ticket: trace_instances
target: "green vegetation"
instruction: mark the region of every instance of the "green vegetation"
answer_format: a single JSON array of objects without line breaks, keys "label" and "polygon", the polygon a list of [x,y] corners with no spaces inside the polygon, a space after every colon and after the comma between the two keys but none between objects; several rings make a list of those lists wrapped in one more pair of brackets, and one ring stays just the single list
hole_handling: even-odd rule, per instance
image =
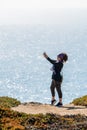
[{"label": "green vegetation", "polygon": [[84,96],[79,98],[74,99],[72,103],[75,105],[87,106],[87,95]]},{"label": "green vegetation", "polygon": [[21,102],[16,100],[16,99],[8,97],[0,97],[0,106],[8,108],[17,106],[21,104]]},{"label": "green vegetation", "polygon": [[8,97],[0,97],[0,130],[9,130],[7,129],[14,130],[19,129],[20,130],[24,130],[24,126],[22,125],[23,121],[24,121],[28,118],[27,114],[16,112],[13,111],[9,108],[17,106],[22,103],[19,102],[21,101],[18,101],[15,99]]},{"label": "green vegetation", "polygon": [[[39,130],[56,130],[58,129],[61,130],[59,129],[64,130],[78,130],[76,129],[81,130],[86,130],[87,126],[87,117],[86,117],[82,115],[77,114],[79,115],[68,115],[62,116],[50,113],[45,114],[47,115],[40,114],[36,115],[30,115],[30,116],[26,122],[26,128],[30,128],[27,130],[34,130],[32,129]],[[84,129],[79,129],[82,128]]]}]

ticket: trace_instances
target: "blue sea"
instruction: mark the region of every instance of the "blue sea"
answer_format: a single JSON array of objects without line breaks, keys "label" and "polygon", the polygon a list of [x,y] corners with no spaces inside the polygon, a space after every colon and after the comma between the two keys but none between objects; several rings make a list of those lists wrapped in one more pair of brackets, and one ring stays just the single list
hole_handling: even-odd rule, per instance
[{"label": "blue sea", "polygon": [[[51,73],[50,69],[52,66],[43,56],[43,52],[47,52],[48,56],[53,59],[56,59],[56,57],[59,53],[63,52],[67,53],[69,58],[67,62],[64,64],[63,73],[63,81],[62,85],[63,99],[63,103],[65,104],[69,103],[75,98],[77,98],[84,95],[87,95],[87,27],[83,25],[84,26],[73,26],[67,25],[62,26],[55,24],[57,25],[6,25],[0,26],[0,96],[7,96],[18,99],[22,102],[32,102],[30,101],[45,103],[50,103],[51,97],[50,88],[52,71]],[[56,94],[56,99],[58,99],[57,92]]]}]

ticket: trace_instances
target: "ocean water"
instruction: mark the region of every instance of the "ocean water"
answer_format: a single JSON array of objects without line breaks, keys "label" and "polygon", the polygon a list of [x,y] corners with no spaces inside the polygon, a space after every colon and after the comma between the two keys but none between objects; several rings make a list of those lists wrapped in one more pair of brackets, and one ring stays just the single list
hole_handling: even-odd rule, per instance
[{"label": "ocean water", "polygon": [[[0,96],[7,96],[11,97],[16,98],[22,102],[29,102],[31,101],[45,103],[50,103],[51,97],[50,88],[52,71],[51,73],[50,69],[52,66],[42,55],[44,51],[48,54],[50,58],[55,59],[57,55],[61,52],[65,52],[67,53],[69,58],[68,62],[64,64],[63,73],[63,81],[62,85],[63,99],[63,103],[66,104],[72,101],[73,99],[87,94],[87,28],[83,26],[68,27],[68,26],[61,27],[58,25],[25,25],[27,26],[21,25],[13,25],[9,26],[3,25],[4,26],[0,26]],[[58,99],[57,92],[56,94],[56,99]]]}]

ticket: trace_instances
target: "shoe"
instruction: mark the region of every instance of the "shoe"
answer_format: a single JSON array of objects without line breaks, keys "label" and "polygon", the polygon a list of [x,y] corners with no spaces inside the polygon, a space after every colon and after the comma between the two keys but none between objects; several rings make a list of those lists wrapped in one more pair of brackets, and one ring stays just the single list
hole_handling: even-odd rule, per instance
[{"label": "shoe", "polygon": [[63,105],[63,104],[59,102],[55,105],[58,107],[64,106]]},{"label": "shoe", "polygon": [[54,100],[51,100],[51,105],[54,105],[56,102],[55,98]]}]

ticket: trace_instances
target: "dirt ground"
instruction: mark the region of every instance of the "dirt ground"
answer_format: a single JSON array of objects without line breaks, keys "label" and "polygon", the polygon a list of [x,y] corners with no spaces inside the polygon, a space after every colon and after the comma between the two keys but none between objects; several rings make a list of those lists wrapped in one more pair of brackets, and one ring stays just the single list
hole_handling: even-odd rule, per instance
[{"label": "dirt ground", "polygon": [[41,113],[45,114],[48,113],[52,113],[62,115],[68,115],[79,114],[83,114],[87,116],[87,107],[83,106],[75,106],[72,104],[67,104],[61,107],[58,107],[47,104],[36,103],[30,102],[32,103],[24,103],[16,107],[11,108],[12,110],[22,112],[29,114],[37,114]]}]

